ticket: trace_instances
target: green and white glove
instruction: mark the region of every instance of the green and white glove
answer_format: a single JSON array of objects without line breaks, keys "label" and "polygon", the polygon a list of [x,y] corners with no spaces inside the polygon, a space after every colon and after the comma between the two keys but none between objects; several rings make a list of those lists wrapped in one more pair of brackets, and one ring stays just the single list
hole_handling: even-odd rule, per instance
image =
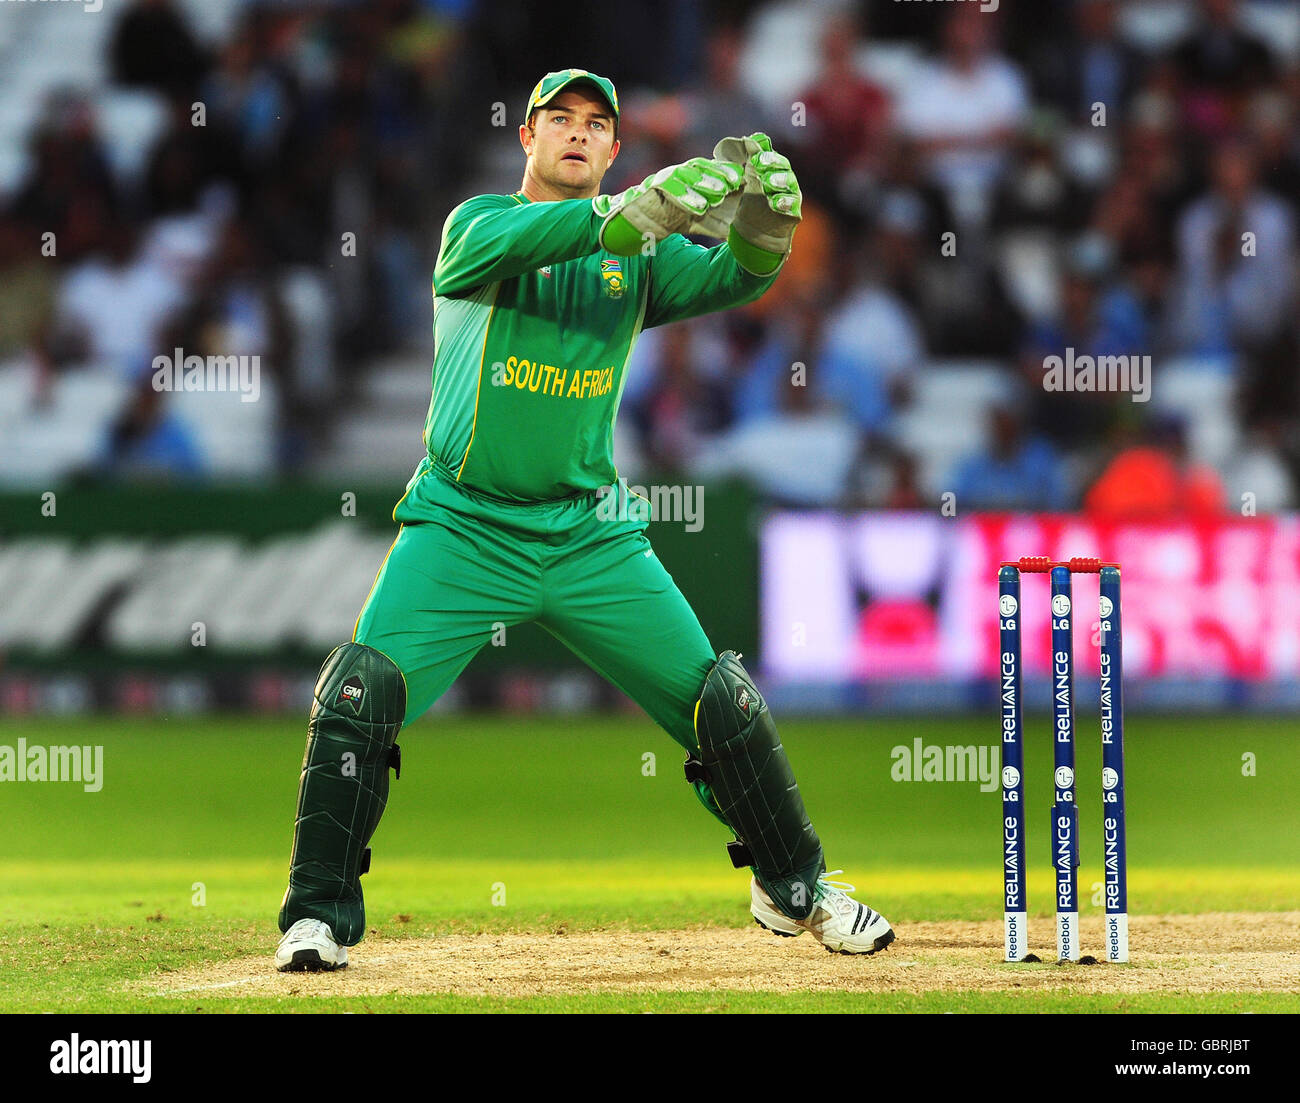
[{"label": "green and white glove", "polygon": [[788,158],[774,151],[770,137],[761,132],[743,138],[727,137],[718,143],[714,151],[715,158],[744,164],[745,184],[727,239],[738,263],[755,274],[766,275],[778,269],[791,250],[794,232],[802,218],[802,196],[797,179]]},{"label": "green and white glove", "polygon": [[603,220],[599,235],[600,246],[615,255],[629,256],[641,252],[648,238],[656,242],[674,233],[700,232],[723,238],[740,201],[740,191],[745,181],[743,165],[695,157],[691,161],[662,169],[639,184],[613,196],[599,195],[592,199],[593,210]]}]

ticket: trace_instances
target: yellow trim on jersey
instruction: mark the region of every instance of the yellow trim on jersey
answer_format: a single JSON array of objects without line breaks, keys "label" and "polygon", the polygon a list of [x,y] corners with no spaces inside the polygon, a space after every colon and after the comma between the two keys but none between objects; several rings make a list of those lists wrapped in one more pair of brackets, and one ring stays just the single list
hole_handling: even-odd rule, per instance
[{"label": "yellow trim on jersey", "polygon": [[379,568],[355,621],[351,642],[355,642],[360,619],[375,589],[396,543],[400,537],[403,526],[399,525],[399,532],[390,546]]},{"label": "yellow trim on jersey", "polygon": [[481,352],[480,365],[476,387],[476,396],[470,437],[460,466],[457,470],[455,478],[458,483],[464,468],[467,464],[476,430],[477,420],[477,414],[481,392],[482,374],[486,356],[486,348],[490,333],[491,324],[500,288],[500,280],[493,284],[493,301],[484,330],[483,346]]},{"label": "yellow trim on jersey", "polygon": [[410,484],[405,490],[403,495],[395,505],[392,512],[392,520],[397,522],[396,512],[415,488],[420,480],[429,472],[430,468],[425,468],[417,477],[413,478]]},{"label": "yellow trim on jersey", "polygon": [[[613,454],[613,434],[621,403],[621,397],[627,381],[628,367],[636,345],[643,331],[643,323],[648,304],[650,282],[646,281],[646,288],[641,301],[637,318],[623,363],[618,394],[615,399],[609,427],[611,450],[611,459]],[[646,502],[650,509],[647,513],[648,518],[653,515],[653,506],[650,500],[632,490],[629,486],[628,492]],[[615,486],[619,483],[618,467],[614,464],[615,474]]]}]

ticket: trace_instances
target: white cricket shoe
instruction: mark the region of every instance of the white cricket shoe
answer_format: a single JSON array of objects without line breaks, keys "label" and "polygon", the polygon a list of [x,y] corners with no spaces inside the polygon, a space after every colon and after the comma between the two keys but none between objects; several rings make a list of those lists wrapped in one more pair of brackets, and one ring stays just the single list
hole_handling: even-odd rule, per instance
[{"label": "white cricket shoe", "polygon": [[347,949],[336,941],[329,925],[317,919],[305,918],[294,923],[281,939],[275,955],[277,971],[331,971],[347,967]]},{"label": "white cricket shoe", "polygon": [[844,871],[836,870],[819,877],[814,893],[814,907],[807,919],[794,920],[780,911],[755,878],[751,880],[751,912],[759,925],[779,935],[788,937],[797,936],[807,929],[828,951],[846,954],[873,953],[884,949],[896,939],[891,926],[883,916],[847,895],[856,891],[855,885],[832,881],[828,878]]}]

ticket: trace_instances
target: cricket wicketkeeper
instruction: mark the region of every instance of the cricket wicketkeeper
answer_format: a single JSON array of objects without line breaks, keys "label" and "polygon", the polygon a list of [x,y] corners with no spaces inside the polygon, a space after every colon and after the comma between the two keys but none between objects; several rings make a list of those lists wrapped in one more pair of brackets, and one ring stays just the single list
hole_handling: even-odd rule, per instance
[{"label": "cricket wicketkeeper", "polygon": [[[435,351],[423,457],[393,513],[400,527],[356,623],[352,639],[330,653],[316,683],[301,778],[288,888],[279,914],[281,971],[341,968],[366,928],[360,877],[370,866],[368,845],[388,801],[390,769],[400,771],[398,732],[443,694],[500,624],[536,622],[634,700],[687,751],[686,776],[704,806],[733,832],[732,864],[751,868],[751,912],[760,924],[782,936],[810,932],[830,951],[871,954],[895,939],[887,919],[847,895],[854,887],[828,880],[823,855],[767,705],[734,651],[717,652],[648,541],[649,502],[611,512],[603,496],[622,490],[612,458],[613,428],[630,356],[641,330],[754,301],[776,280],[801,218],[801,194],[790,164],[763,134],[720,140],[712,156],[668,167],[618,195],[599,195],[601,180],[620,151],[618,94],[609,80],[577,68],[547,74],[532,91],[519,135],[527,160],[519,192],[470,198],[446,220],[433,278]],[[687,241],[687,232],[725,240],[711,249]]]}]

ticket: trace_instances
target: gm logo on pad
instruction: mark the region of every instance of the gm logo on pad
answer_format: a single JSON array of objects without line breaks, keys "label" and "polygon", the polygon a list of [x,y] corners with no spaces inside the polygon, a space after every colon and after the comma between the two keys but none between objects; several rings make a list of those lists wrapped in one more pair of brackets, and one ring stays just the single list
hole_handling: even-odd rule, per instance
[{"label": "gm logo on pad", "polygon": [[747,686],[741,685],[736,687],[734,702],[741,715],[748,721],[762,709],[762,701],[758,694],[752,691]]},{"label": "gm logo on pad", "polygon": [[344,681],[336,698],[335,707],[337,708],[345,704],[350,705],[355,715],[359,714],[366,690],[363,682],[359,675],[353,675]]}]

